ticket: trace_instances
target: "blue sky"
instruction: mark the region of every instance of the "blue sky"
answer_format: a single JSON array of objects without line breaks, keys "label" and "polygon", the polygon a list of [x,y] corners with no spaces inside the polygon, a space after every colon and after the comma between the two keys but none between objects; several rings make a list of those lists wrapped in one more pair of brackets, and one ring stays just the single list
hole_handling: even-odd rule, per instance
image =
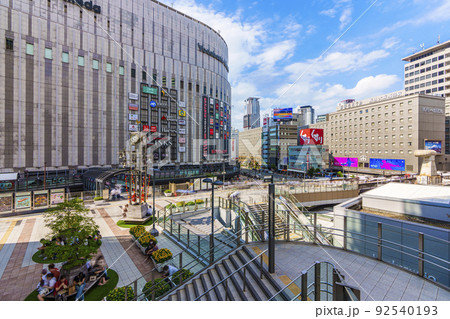
[{"label": "blue sky", "polygon": [[[425,48],[435,45],[440,34],[441,43],[450,39],[450,0],[377,0],[320,0],[300,1],[288,0],[280,1],[262,0],[258,1],[244,0],[232,1],[175,0],[163,2],[219,30],[229,46],[229,81],[232,87],[232,126],[242,130],[242,117],[244,113],[244,99],[250,96],[260,97],[261,113],[267,112],[276,107],[292,107],[309,104],[316,108],[316,115],[335,111],[338,101],[349,98],[362,99],[403,89],[403,74],[404,62],[400,59],[421,49],[420,44],[424,43]],[[340,37],[338,41],[330,47]]]}]

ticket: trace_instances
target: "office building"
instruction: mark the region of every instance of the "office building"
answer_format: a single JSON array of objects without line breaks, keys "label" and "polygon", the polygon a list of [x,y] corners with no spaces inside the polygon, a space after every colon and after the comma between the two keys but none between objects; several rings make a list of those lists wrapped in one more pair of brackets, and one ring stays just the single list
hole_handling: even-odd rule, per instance
[{"label": "office building", "polygon": [[261,149],[261,138],[262,128],[260,127],[258,128],[250,129],[239,132],[239,148],[238,146],[239,161],[242,163],[252,159],[261,165],[262,164]]},{"label": "office building", "polygon": [[243,126],[245,130],[256,128],[260,127],[260,109],[259,98],[251,97],[250,97],[245,100],[246,105],[246,115],[244,115],[243,122]]},{"label": "office building", "polygon": [[269,127],[268,132],[268,140],[267,147],[268,151],[265,160],[268,167],[279,170],[287,170],[288,166],[288,152],[289,146],[296,146],[298,142],[298,125],[290,125],[281,123],[277,123]]},{"label": "office building", "polygon": [[234,162],[238,160],[239,156],[239,130],[235,129],[233,130],[232,128],[231,135],[231,141],[230,139],[231,144],[230,149],[231,147],[230,156],[230,160]]},{"label": "office building", "polygon": [[302,122],[301,126],[308,125],[315,123],[315,112],[314,108],[310,105],[305,105],[303,106],[298,106],[296,110],[296,113],[298,113],[302,115]]},{"label": "office building", "polygon": [[449,76],[450,70],[450,41],[437,44],[427,49],[417,52],[402,59],[403,61],[407,62],[404,68],[404,86],[406,95],[415,94],[415,93],[437,95],[446,97],[446,111],[445,136],[445,142],[446,154],[450,154],[450,80]]},{"label": "office building", "polygon": [[338,168],[345,166],[350,171],[380,174],[418,173],[421,165],[418,158],[414,156],[414,151],[420,149],[433,149],[437,151],[436,164],[438,169],[449,169],[450,159],[445,155],[444,137],[445,116],[444,107],[444,97],[417,94],[405,96],[402,91],[392,93],[358,102],[346,103],[340,103],[336,112],[328,114],[328,120],[311,126],[311,127],[324,129],[324,141],[329,147],[333,160],[333,165]]},{"label": "office building", "polygon": [[152,151],[153,161],[167,160],[166,166],[213,165],[229,158],[231,88],[228,79],[228,46],[220,34],[203,23],[159,2],[147,0],[123,1],[115,0],[86,2],[82,8],[74,1],[63,0],[41,1],[17,0],[13,2],[0,2],[0,29],[4,38],[0,43],[0,107],[0,167],[2,172],[44,171],[87,168],[96,166],[115,167],[119,166],[119,151],[124,148],[131,132],[144,131],[169,139],[168,143]]}]

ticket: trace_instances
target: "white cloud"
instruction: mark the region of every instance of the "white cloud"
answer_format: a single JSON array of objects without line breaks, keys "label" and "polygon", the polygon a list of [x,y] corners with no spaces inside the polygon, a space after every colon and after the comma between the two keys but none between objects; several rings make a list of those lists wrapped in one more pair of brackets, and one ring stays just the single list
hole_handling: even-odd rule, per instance
[{"label": "white cloud", "polygon": [[352,14],[353,10],[350,6],[349,8],[344,9],[339,19],[340,23],[340,30],[344,29],[350,23],[352,19]]},{"label": "white cloud", "polygon": [[335,8],[331,8],[331,9],[321,11],[320,14],[328,16],[332,18],[334,18],[337,12]]},{"label": "white cloud", "polygon": [[316,26],[314,25],[308,25],[307,30],[304,32],[308,35],[313,34],[316,30]]},{"label": "white cloud", "polygon": [[382,45],[383,48],[385,49],[389,49],[395,46],[400,43],[400,40],[398,38],[394,37],[390,37],[390,38],[385,39]]}]

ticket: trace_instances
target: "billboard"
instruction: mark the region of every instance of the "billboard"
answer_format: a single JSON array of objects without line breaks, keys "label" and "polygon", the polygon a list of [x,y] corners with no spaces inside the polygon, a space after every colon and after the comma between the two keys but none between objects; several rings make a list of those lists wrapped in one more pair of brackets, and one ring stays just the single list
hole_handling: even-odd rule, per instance
[{"label": "billboard", "polygon": [[425,150],[433,150],[440,154],[442,153],[442,141],[440,140],[425,140]]},{"label": "billboard", "polygon": [[302,129],[300,130],[299,131],[299,145],[323,145],[323,135],[324,137],[323,129]]},{"label": "billboard", "polygon": [[396,170],[399,171],[405,171],[405,160],[399,159],[386,159],[370,158],[370,168],[373,169]]},{"label": "billboard", "polygon": [[143,125],[143,132],[149,132],[150,130],[149,125]]},{"label": "billboard", "polygon": [[354,167],[358,167],[358,158],[339,157],[335,157],[334,160],[333,165],[336,166]]},{"label": "billboard", "polygon": [[129,131],[136,132],[140,129],[137,129],[140,127],[136,124],[129,124]]},{"label": "billboard", "polygon": [[133,110],[135,111],[139,110],[139,106],[136,104],[130,103],[128,104],[129,110]]},{"label": "billboard", "polygon": [[273,118],[275,120],[285,120],[292,119],[293,115],[293,113],[292,108],[285,108],[281,109],[274,109],[274,113]]}]

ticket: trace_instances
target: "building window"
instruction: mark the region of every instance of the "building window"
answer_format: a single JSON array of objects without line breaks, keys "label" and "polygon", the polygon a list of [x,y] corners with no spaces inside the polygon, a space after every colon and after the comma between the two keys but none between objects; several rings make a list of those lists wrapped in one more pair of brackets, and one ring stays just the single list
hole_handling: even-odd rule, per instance
[{"label": "building window", "polygon": [[84,56],[78,56],[78,65],[80,66],[84,66]]},{"label": "building window", "polygon": [[29,55],[34,55],[34,45],[29,43],[27,43],[26,46],[26,54]]},{"label": "building window", "polygon": [[155,83],[157,82],[157,74],[155,73],[153,73],[152,78]]},{"label": "building window", "polygon": [[142,80],[145,81],[147,80],[147,74],[145,70],[143,71],[142,72]]},{"label": "building window", "polygon": [[106,63],[106,72],[111,73],[112,71],[112,64],[110,63]]},{"label": "building window", "polygon": [[12,51],[14,47],[14,40],[12,39],[6,38],[6,48],[7,50],[11,50]]},{"label": "building window", "polygon": [[119,75],[124,75],[124,66],[119,66]]},{"label": "building window", "polygon": [[131,76],[132,78],[136,78],[136,69],[135,68],[131,68]]},{"label": "building window", "polygon": [[99,68],[99,61],[95,59],[93,59],[92,68],[96,70],[100,69]]},{"label": "building window", "polygon": [[166,78],[164,75],[162,78],[162,86],[165,87],[166,85]]},{"label": "building window", "polygon": [[171,80],[171,87],[174,88],[175,88],[176,84],[176,80],[177,79],[173,78]]},{"label": "building window", "polygon": [[61,59],[63,63],[69,63],[69,53],[67,52],[62,52],[62,56]]},{"label": "building window", "polygon": [[52,59],[52,49],[50,48],[45,48],[44,57],[46,59]]}]

